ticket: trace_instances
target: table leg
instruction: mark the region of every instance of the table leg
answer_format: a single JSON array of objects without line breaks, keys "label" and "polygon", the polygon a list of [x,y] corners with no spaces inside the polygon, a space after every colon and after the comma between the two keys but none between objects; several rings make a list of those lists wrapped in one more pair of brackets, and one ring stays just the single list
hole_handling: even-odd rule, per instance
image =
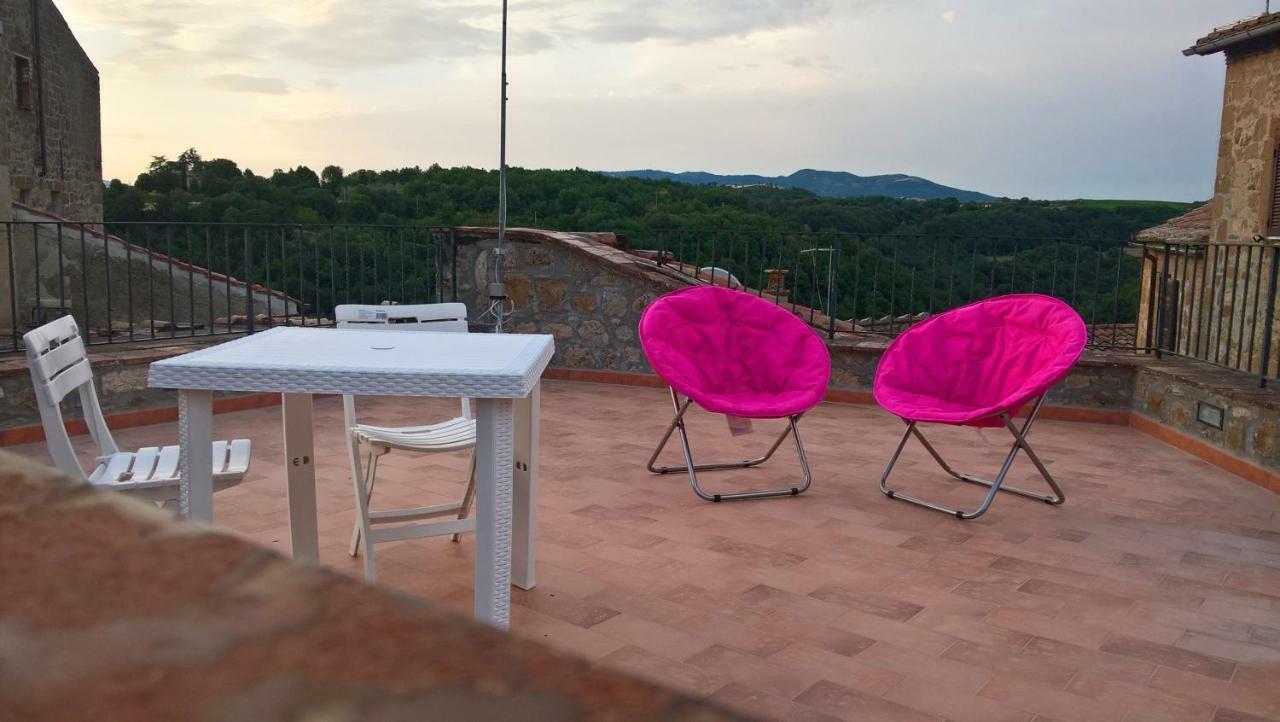
[{"label": "table leg", "polygon": [[184,518],[212,523],[213,516],[212,441],[212,391],[202,390],[179,390],[179,431],[180,515]]},{"label": "table leg", "polygon": [[295,559],[318,564],[319,558],[312,415],[313,415],[312,395],[285,393],[283,397],[283,424],[291,542],[292,555]]},{"label": "table leg", "polygon": [[476,618],[503,630],[509,626],[511,567],[511,554],[513,443],[513,402],[509,399],[477,399],[476,484],[476,538],[474,606]]},{"label": "table leg", "polygon": [[540,432],[539,428],[540,382],[533,387],[528,397],[514,401],[514,451],[512,533],[512,582],[522,589],[532,589],[535,585],[536,540],[537,524],[537,492]]}]

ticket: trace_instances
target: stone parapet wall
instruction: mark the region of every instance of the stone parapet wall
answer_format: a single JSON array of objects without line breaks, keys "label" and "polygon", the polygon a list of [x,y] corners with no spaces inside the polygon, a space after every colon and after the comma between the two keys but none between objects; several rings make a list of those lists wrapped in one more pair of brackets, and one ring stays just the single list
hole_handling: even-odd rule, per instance
[{"label": "stone parapet wall", "polygon": [[[567,377],[606,379],[621,372],[626,383],[645,379],[649,371],[635,332],[643,308],[660,294],[687,286],[689,279],[660,269],[609,244],[609,236],[514,230],[508,256],[508,292],[516,306],[508,318],[508,331],[554,334],[557,348],[552,365]],[[1280,398],[1275,390],[1257,389],[1257,378],[1190,361],[1153,359],[1132,354],[1087,352],[1071,374],[1049,393],[1046,417],[1125,424],[1136,414],[1261,471],[1280,472],[1280,459],[1275,452],[1275,424],[1280,415]],[[190,347],[138,350],[98,347],[91,353],[108,413],[175,404],[172,393],[145,389],[145,365],[162,354],[176,354]],[[493,328],[477,322],[478,310],[487,306],[485,264],[493,249],[492,229],[465,229],[457,234],[456,248],[441,244],[446,255],[457,253],[457,283],[450,277],[442,278],[442,299],[456,297],[467,304],[477,331]],[[840,334],[828,343],[832,358],[832,399],[868,403],[876,366],[887,342],[862,334]],[[25,368],[20,358],[0,359],[0,430],[39,423]],[[1207,399],[1224,407],[1229,420],[1224,431],[1216,434],[1196,425],[1194,412],[1197,399]]]},{"label": "stone parapet wall", "polygon": [[296,563],[231,534],[198,523],[179,522],[155,506],[78,484],[12,454],[0,454],[0,578],[16,582],[0,585],[0,666],[0,718],[33,722],[48,720],[659,720],[712,722],[744,717],[512,636],[409,596],[365,584],[330,570]]},{"label": "stone parapet wall", "polygon": [[[1169,428],[1207,443],[1228,453],[1269,469],[1280,470],[1280,392],[1260,386],[1257,378],[1192,362],[1169,360],[1147,364],[1135,380],[1133,408],[1135,413]],[[1198,419],[1198,407],[1203,402],[1223,411],[1221,429]]]}]

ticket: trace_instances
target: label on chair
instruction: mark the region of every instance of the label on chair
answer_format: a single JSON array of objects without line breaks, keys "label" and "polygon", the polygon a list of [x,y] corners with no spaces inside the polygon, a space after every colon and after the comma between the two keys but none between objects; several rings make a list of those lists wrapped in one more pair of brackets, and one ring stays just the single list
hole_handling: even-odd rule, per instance
[{"label": "label on chair", "polygon": [[749,434],[753,432],[752,420],[748,418],[726,415],[727,425],[732,436],[740,436]]}]

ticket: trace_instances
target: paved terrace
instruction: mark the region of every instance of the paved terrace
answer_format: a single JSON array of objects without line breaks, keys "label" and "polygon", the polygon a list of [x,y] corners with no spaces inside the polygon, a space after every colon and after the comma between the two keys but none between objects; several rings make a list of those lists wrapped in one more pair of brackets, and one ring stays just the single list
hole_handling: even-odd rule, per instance
[{"label": "paved terrace", "polygon": [[[882,497],[875,482],[902,426],[876,408],[826,403],[801,423],[816,478],[812,490],[801,497],[716,505],[696,500],[683,476],[654,477],[644,470],[645,459],[669,418],[669,400],[657,389],[552,381],[544,383],[538,588],[513,593],[512,632],[759,716],[794,719],[1009,721],[1092,720],[1213,720],[1220,722],[1280,718],[1280,497],[1126,427],[1041,421],[1031,438],[1067,493],[1067,505],[1056,508],[1005,494],[985,517],[968,524]],[[254,468],[242,486],[215,495],[215,521],[263,545],[289,551],[278,407],[215,416],[215,434],[249,436],[254,442]],[[469,613],[473,546],[466,536],[459,545],[440,537],[379,546],[379,582]],[[346,555],[354,508],[342,442],[340,401],[317,400],[318,492],[323,563],[358,576],[360,562]],[[460,495],[467,461],[463,454],[425,457],[394,453],[382,463],[374,506],[439,503]],[[1004,433],[942,428],[932,436],[957,464],[989,474],[1006,448]],[[947,482],[919,446],[909,447],[897,473],[900,484],[954,504],[975,502],[979,488]],[[721,418],[700,414],[690,422],[699,458],[743,456],[749,444],[765,444],[774,427],[758,422],[756,435],[733,439]],[[385,424],[411,423],[455,410],[448,402],[386,399],[361,403],[365,416]],[[786,447],[763,469],[707,475],[707,483],[734,486],[799,474]],[[173,442],[177,428],[168,424],[122,430],[116,437],[125,447]],[[1033,467],[1021,459],[1010,482],[1036,485]],[[33,459],[47,459],[42,445],[10,448]]]}]

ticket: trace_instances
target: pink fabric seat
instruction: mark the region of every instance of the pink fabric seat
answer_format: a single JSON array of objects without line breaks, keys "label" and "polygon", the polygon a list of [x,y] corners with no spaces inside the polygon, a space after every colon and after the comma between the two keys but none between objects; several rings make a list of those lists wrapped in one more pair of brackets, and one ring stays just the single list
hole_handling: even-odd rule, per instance
[{"label": "pink fabric seat", "polygon": [[647,308],[639,323],[640,342],[653,370],[677,392],[685,395],[707,411],[748,418],[785,418],[806,412],[821,402],[830,377],[830,359],[824,342],[806,323],[778,305],[746,293],[716,286],[698,286],[663,295]]},{"label": "pink fabric seat", "polygon": [[1088,338],[1084,322],[1069,305],[1052,297],[1036,294],[1016,294],[983,300],[939,315],[914,326],[896,338],[884,354],[878,366],[873,388],[875,399],[883,408],[908,421],[974,426],[1004,426],[998,415],[1007,411],[1011,416],[1027,403],[1033,401],[1066,376],[1080,356]]}]

